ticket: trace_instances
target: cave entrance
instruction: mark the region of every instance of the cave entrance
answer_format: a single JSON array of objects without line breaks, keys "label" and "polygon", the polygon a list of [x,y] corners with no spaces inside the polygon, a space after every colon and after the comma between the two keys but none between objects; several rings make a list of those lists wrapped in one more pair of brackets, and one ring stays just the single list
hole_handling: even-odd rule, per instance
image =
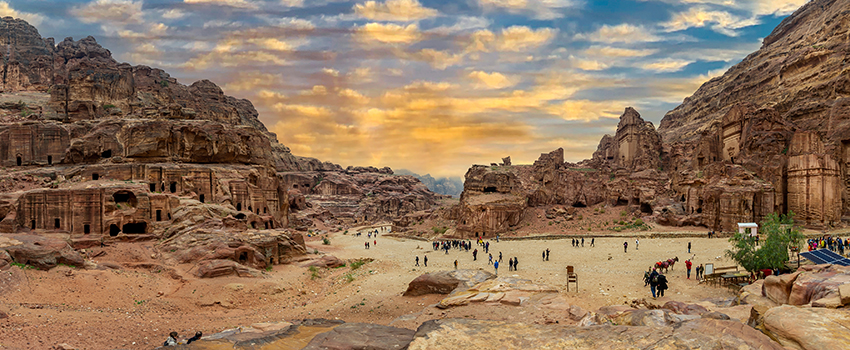
[{"label": "cave entrance", "polygon": [[652,206],[646,203],[641,203],[640,207],[640,211],[643,213],[650,214],[653,212]]},{"label": "cave entrance", "polygon": [[151,183],[149,184],[150,190],[150,192],[155,192],[156,190],[156,185],[155,183]]},{"label": "cave entrance", "polygon": [[572,204],[572,207],[579,208],[583,208],[587,207],[586,204],[580,201],[577,201]]},{"label": "cave entrance", "polygon": [[496,187],[485,187],[483,192],[486,193],[493,193],[497,192],[497,191]]},{"label": "cave entrance", "polygon": [[264,207],[263,209],[263,213],[266,214],[267,212],[267,207]]},{"label": "cave entrance", "polygon": [[618,198],[615,206],[627,206],[628,204],[628,199]]},{"label": "cave entrance", "polygon": [[93,173],[92,176],[92,180],[95,181],[99,180],[99,174],[97,173]]},{"label": "cave entrance", "polygon": [[83,233],[86,234],[90,234],[90,224],[84,224]]},{"label": "cave entrance", "polygon": [[156,220],[157,222],[162,221],[162,210],[156,210]]},{"label": "cave entrance", "polygon": [[110,149],[108,150],[106,150],[101,153],[101,157],[104,158],[108,158],[112,157],[112,150]]},{"label": "cave entrance", "polygon": [[137,200],[136,195],[129,191],[125,191],[121,190],[123,191],[118,191],[113,194],[113,199],[116,205],[123,204],[134,208],[137,204]]},{"label": "cave entrance", "polygon": [[264,225],[265,229],[269,230],[267,229],[269,229],[269,225],[268,222],[265,222]]},{"label": "cave entrance", "polygon": [[240,263],[247,263],[248,257],[248,256],[247,252],[240,252],[239,255],[238,259]]},{"label": "cave entrance", "polygon": [[251,207],[249,204],[248,209],[249,212],[253,212],[253,210],[252,205]]},{"label": "cave entrance", "polygon": [[686,201],[685,196],[686,195],[682,195],[680,199],[681,202],[685,202]]},{"label": "cave entrance", "polygon": [[703,200],[701,198],[698,202],[698,207],[696,212],[698,213],[702,213]]},{"label": "cave entrance", "polygon": [[35,230],[36,226],[36,222],[35,220],[31,220],[31,225],[30,225],[32,230]]},{"label": "cave entrance", "polygon": [[120,231],[119,227],[115,224],[111,224],[110,226],[109,235],[113,237],[117,236],[118,235]]},{"label": "cave entrance", "polygon": [[241,203],[237,203],[236,205],[236,209],[237,211],[241,211],[242,209],[242,205]]},{"label": "cave entrance", "polygon": [[57,218],[57,219],[54,220],[54,228],[56,229],[60,229],[61,227],[61,220]]},{"label": "cave entrance", "polygon": [[146,233],[146,229],[147,225],[145,222],[141,222],[137,223],[128,223],[123,225],[122,230],[125,234],[142,234]]},{"label": "cave entrance", "polygon": [[205,198],[204,194],[200,194],[199,196],[199,200],[202,204],[203,203],[205,202]]},{"label": "cave entrance", "polygon": [[17,166],[21,166],[22,164],[22,158],[21,156],[17,156],[16,158],[16,162]]},{"label": "cave entrance", "polygon": [[698,160],[698,167],[701,168],[705,165],[704,164],[705,158],[703,157],[699,157]]},{"label": "cave entrance", "polygon": [[239,220],[244,220],[246,219],[246,215],[244,213],[240,213],[236,215],[235,218]]},{"label": "cave entrance", "polygon": [[177,183],[175,182],[171,182],[170,185],[169,189],[171,193],[176,193],[177,189]]},{"label": "cave entrance", "polygon": [[48,165],[52,165],[53,160],[52,157],[53,156],[48,155],[47,158]]}]

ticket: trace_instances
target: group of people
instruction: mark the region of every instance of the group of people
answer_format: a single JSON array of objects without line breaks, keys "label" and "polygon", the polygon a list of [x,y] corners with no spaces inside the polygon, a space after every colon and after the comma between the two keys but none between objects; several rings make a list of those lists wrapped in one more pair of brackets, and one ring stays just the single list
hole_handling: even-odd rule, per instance
[{"label": "group of people", "polygon": [[[431,242],[433,251],[442,250],[448,255],[450,250],[457,249],[462,252],[469,252],[472,248],[472,253],[473,261],[477,261],[479,251],[477,247],[473,249],[471,240],[444,240]],[[483,252],[488,255],[488,265],[493,266],[497,274],[498,269],[503,259],[502,251],[498,253],[498,258],[494,258],[493,254],[489,253],[490,245],[490,241],[484,241],[480,236],[476,240],[476,244],[480,246]],[[509,271],[517,271],[518,260],[517,257],[509,258]],[[548,260],[549,251],[548,249],[543,252],[543,260]],[[414,260],[415,266],[420,266],[420,259],[417,255]],[[424,267],[427,267],[428,259],[426,255],[423,260]],[[458,269],[458,260],[454,260],[454,268]]]},{"label": "group of people", "polygon": [[[576,238],[572,238],[572,246],[575,247],[584,247],[585,241],[586,240],[582,237],[581,239]],[[595,246],[595,238],[591,237],[590,246],[593,247]]]},{"label": "group of people", "polygon": [[841,255],[845,255],[845,250],[850,250],[850,238],[833,237],[826,235],[819,238],[814,238],[807,240],[807,243],[809,251],[820,249],[828,249]]},{"label": "group of people", "polygon": [[644,276],[645,286],[649,284],[653,299],[664,296],[665,292],[668,288],[668,282],[666,276],[657,270],[651,266]]}]

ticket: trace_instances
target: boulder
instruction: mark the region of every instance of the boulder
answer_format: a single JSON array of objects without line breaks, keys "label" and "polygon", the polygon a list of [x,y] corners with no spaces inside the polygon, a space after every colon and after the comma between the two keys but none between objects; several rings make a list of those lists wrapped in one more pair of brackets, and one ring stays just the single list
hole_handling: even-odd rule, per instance
[{"label": "boulder", "polygon": [[81,255],[71,248],[69,244],[65,241],[60,239],[31,235],[13,235],[12,237],[20,244],[4,248],[11,257],[13,261],[21,264],[34,266],[42,270],[48,270],[60,264],[78,267],[83,267],[85,262]]},{"label": "boulder", "polygon": [[835,294],[830,294],[832,295],[813,301],[811,306],[813,307],[836,308],[842,307],[840,296]]},{"label": "boulder", "polygon": [[585,317],[588,313],[587,311],[576,305],[571,305],[569,311],[569,316],[571,320],[575,321],[579,321]]},{"label": "boulder", "polygon": [[497,277],[493,274],[482,270],[476,270],[465,269],[459,270],[443,271],[424,274],[419,276],[409,283],[408,289],[404,292],[403,296],[417,296],[427,294],[448,294],[459,288],[465,289],[482,282]]},{"label": "boulder", "polygon": [[11,266],[12,259],[10,255],[4,250],[0,250],[0,270],[4,270],[9,267]]},{"label": "boulder", "polygon": [[730,316],[726,315],[726,314],[715,311],[704,313],[700,316],[703,318],[715,319],[720,320],[731,320]]},{"label": "boulder", "polygon": [[233,275],[237,275],[240,277],[259,277],[263,274],[258,270],[242,265],[231,260],[218,259],[214,260],[201,261],[198,265],[198,269],[196,275],[201,278],[212,278]]},{"label": "boulder", "polygon": [[700,305],[694,304],[687,304],[682,302],[674,301],[667,301],[662,307],[662,309],[666,309],[671,311],[677,314],[688,315],[701,315],[709,311],[706,308]]},{"label": "boulder", "polygon": [[842,305],[846,305],[850,304],[850,283],[846,283],[841,285],[840,285],[838,289],[839,291],[840,301]]},{"label": "boulder", "polygon": [[822,349],[850,349],[850,314],[845,310],[839,310],[819,308],[802,308],[789,305],[783,305],[767,310],[764,315],[764,326],[782,345],[789,348],[809,350]]},{"label": "boulder", "polygon": [[413,338],[415,331],[407,329],[371,324],[363,323],[347,323],[336,327],[332,330],[315,336],[302,350],[357,350],[361,349],[378,350],[391,350],[406,349]]},{"label": "boulder", "polygon": [[778,276],[776,275],[772,275],[765,278],[763,284],[762,294],[779,305],[788,303],[788,299],[794,282],[801,272],[795,272],[795,273]]},{"label": "boulder", "polygon": [[791,305],[804,305],[816,300],[837,295],[839,286],[846,283],[850,283],[850,268],[838,266],[832,266],[818,265],[809,271],[801,272],[793,282],[787,303]]},{"label": "boulder", "polygon": [[339,267],[345,265],[345,262],[334,256],[330,255],[325,255],[320,258],[301,265],[303,267],[309,267],[314,266],[320,268],[334,268]]},{"label": "boulder", "polygon": [[546,325],[460,319],[444,319],[424,322],[417,330],[415,337],[409,346],[409,350],[474,349],[489,349],[493,348],[516,349],[560,349],[583,350],[644,349],[735,349],[782,350],[782,347],[763,334],[738,322],[712,319],[698,319],[682,323],[679,327],[622,326],[604,325],[589,327],[580,327],[560,325]]}]

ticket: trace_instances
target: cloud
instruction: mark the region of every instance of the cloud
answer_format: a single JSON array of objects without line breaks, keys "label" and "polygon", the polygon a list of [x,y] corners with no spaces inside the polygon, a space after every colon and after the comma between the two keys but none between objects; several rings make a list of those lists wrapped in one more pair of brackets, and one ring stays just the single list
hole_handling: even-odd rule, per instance
[{"label": "cloud", "polygon": [[387,0],[384,4],[376,1],[367,1],[362,4],[356,4],[354,7],[355,14],[362,18],[378,21],[415,21],[438,16],[438,11],[436,10],[424,7],[416,0]]},{"label": "cloud", "polygon": [[214,5],[223,6],[236,8],[247,9],[257,9],[258,5],[255,2],[247,0],[182,0],[185,2],[183,3],[192,4]]},{"label": "cloud", "polygon": [[444,70],[450,66],[456,65],[462,62],[464,55],[462,54],[454,54],[448,51],[443,51],[432,49],[423,49],[413,53],[399,53],[398,56],[402,58],[425,62],[431,65],[433,69]]},{"label": "cloud", "polygon": [[18,11],[14,10],[7,1],[0,1],[0,17],[4,17],[8,16],[25,20],[29,23],[34,26],[38,26],[43,22],[45,18],[41,15],[37,14]]},{"label": "cloud", "polygon": [[583,99],[581,100],[567,100],[562,103],[549,108],[550,113],[560,116],[563,120],[574,121],[578,120],[585,121],[589,121],[604,118],[619,118],[624,107],[629,105],[629,103],[617,100],[592,101]]},{"label": "cloud", "polygon": [[504,75],[498,72],[487,73],[483,71],[473,71],[466,76],[473,80],[474,84],[477,89],[501,89],[514,86],[518,83],[518,79]]},{"label": "cloud", "polygon": [[690,4],[712,5],[718,7],[724,7],[730,9],[740,10],[749,12],[753,16],[763,16],[767,15],[784,16],[790,14],[811,0],[749,0],[745,1],[723,0],[655,0],[677,5]]},{"label": "cloud", "polygon": [[487,17],[467,16],[457,16],[455,22],[450,26],[442,26],[430,29],[426,32],[437,34],[447,35],[479,29],[484,29],[491,25],[491,21]]},{"label": "cloud", "polygon": [[536,19],[545,20],[550,20],[564,17],[564,9],[577,8],[583,3],[577,0],[478,0],[479,5],[485,9],[501,9],[511,13],[522,14],[526,14]]},{"label": "cloud", "polygon": [[695,61],[688,60],[674,59],[669,58],[646,63],[640,64],[639,67],[643,69],[658,72],[676,72],[681,70],[688,65]]},{"label": "cloud", "polygon": [[621,58],[636,57],[645,57],[654,54],[658,51],[654,49],[633,49],[602,46],[592,46],[585,50],[584,54],[591,57]]},{"label": "cloud", "polygon": [[571,55],[570,60],[572,62],[572,66],[579,69],[587,71],[597,71],[606,69],[610,67],[610,64],[596,60],[591,59],[587,59],[577,58]]},{"label": "cloud", "polygon": [[574,39],[603,43],[631,43],[654,42],[661,41],[664,39],[654,34],[652,30],[641,26],[637,26],[629,24],[622,24],[613,26],[604,25],[594,32],[583,34],[577,34]]},{"label": "cloud", "polygon": [[139,24],[144,22],[142,8],[142,1],[122,0],[97,0],[86,4],[72,8],[70,12],[82,22],[87,23],[108,23],[112,25],[118,25]]},{"label": "cloud", "polygon": [[503,29],[497,34],[487,30],[476,31],[471,35],[470,40],[466,47],[467,52],[481,52],[502,51],[519,52],[537,48],[547,44],[556,36],[558,30],[550,28],[541,28],[535,29],[525,26],[512,26]]},{"label": "cloud", "polygon": [[377,42],[391,44],[409,44],[417,42],[422,39],[422,34],[416,24],[412,24],[405,26],[398,25],[390,23],[389,24],[373,23],[368,23],[355,29],[355,36],[359,41],[368,43],[371,42]]},{"label": "cloud", "polygon": [[757,25],[761,22],[756,17],[748,18],[744,18],[737,16],[725,11],[710,10],[704,7],[693,7],[686,11],[674,14],[670,21],[660,24],[669,32],[680,31],[695,27],[698,28],[709,26],[711,30],[727,36],[738,36],[737,29]]}]

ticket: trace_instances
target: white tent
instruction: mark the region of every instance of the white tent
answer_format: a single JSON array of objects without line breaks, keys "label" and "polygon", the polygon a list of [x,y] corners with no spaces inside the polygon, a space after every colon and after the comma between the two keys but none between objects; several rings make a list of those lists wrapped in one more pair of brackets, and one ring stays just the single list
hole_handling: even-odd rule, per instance
[{"label": "white tent", "polygon": [[752,236],[757,236],[758,234],[758,224],[756,223],[738,223],[737,226],[738,224],[739,233],[743,234],[746,233],[747,229],[751,229],[749,235]]}]

